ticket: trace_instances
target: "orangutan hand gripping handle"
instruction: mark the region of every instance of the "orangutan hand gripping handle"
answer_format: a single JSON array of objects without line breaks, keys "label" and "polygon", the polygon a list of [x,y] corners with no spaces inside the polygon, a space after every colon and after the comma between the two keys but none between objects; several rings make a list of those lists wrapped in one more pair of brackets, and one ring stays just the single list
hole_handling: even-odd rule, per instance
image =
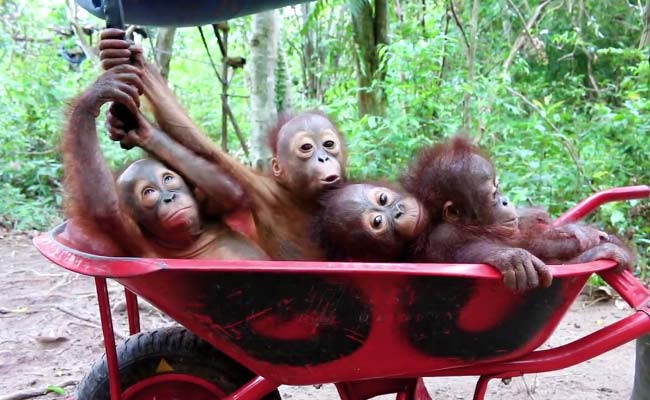
[{"label": "orangutan hand gripping handle", "polygon": [[[128,48],[123,48],[127,42],[115,39],[112,43],[110,40],[106,42],[100,42],[100,59],[104,60],[101,65],[107,70],[112,66],[132,64],[142,70],[142,56],[140,51],[140,56],[138,61],[137,59],[138,52]],[[116,116],[127,125],[131,129],[137,128],[138,120],[137,114],[134,113],[120,103],[113,103],[110,108],[112,114]],[[125,142],[121,142],[120,146],[125,149],[129,149],[133,147]],[[140,95],[143,93],[143,86],[137,88]],[[121,38],[125,38],[123,32]]]},{"label": "orangutan hand gripping handle", "polygon": [[503,276],[504,285],[512,289],[521,292],[540,286],[545,287],[549,287],[552,282],[552,276],[548,267],[538,258],[525,249],[501,246],[490,242],[479,242],[465,245],[457,256],[458,262],[477,262],[489,264],[497,268]]},{"label": "orangutan hand gripping handle", "polygon": [[617,271],[632,270],[636,262],[635,253],[616,238],[616,239],[611,242],[601,244],[586,251],[569,262],[574,263],[584,263],[602,259],[609,259],[618,262]]},{"label": "orangutan hand gripping handle", "polygon": [[[102,68],[106,70],[124,64],[130,64],[139,68],[142,72],[142,79],[144,86],[142,93],[147,97],[151,104],[156,121],[162,130],[179,143],[200,156],[206,157],[212,154],[212,144],[208,138],[203,135],[180,104],[155,66],[151,65],[144,59],[142,48],[124,39],[125,30],[110,28],[100,32],[100,57]],[[126,133],[122,127],[115,126],[112,122],[119,119],[121,115],[114,115],[107,125],[111,139],[117,141],[121,141]],[[112,109],[109,109],[108,114],[112,114]]]}]

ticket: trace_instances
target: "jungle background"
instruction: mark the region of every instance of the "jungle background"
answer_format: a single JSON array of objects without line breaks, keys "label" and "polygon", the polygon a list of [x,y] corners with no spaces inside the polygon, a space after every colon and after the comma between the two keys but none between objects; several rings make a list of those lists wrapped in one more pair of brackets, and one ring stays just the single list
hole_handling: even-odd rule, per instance
[{"label": "jungle background", "polygon": [[[540,205],[556,216],[596,190],[618,186],[650,183],[650,96],[650,0],[322,0],[228,21],[227,25],[175,29],[146,27],[147,38],[140,39],[148,58],[159,65],[192,117],[215,141],[246,162],[263,168],[268,162],[264,131],[281,109],[321,109],[331,114],[346,137],[349,151],[349,173],[355,178],[398,178],[419,148],[439,141],[465,128],[494,157],[504,191],[519,205]],[[0,400],[28,399],[48,393],[47,399],[66,399],[103,349],[92,278],[64,271],[48,262],[34,249],[29,237],[34,230],[46,230],[62,219],[62,167],[58,147],[67,104],[99,75],[96,44],[104,23],[75,6],[73,0],[0,0],[0,187],[3,194],[0,211]],[[634,342],[565,370],[516,378],[510,386],[492,383],[490,399],[629,399],[633,378]],[[620,319],[632,311],[621,300],[608,301],[613,293],[594,279],[587,295],[577,300],[545,348],[559,346]],[[629,239],[639,254],[637,274],[646,279],[650,246],[649,202],[627,202],[605,205],[589,221]],[[429,392],[439,400],[472,398],[474,377],[426,379]],[[281,387],[283,399],[302,400],[337,398],[333,385],[318,390],[311,387]],[[137,150],[125,151],[101,134],[104,153],[114,168],[142,155]],[[125,337],[126,319],[119,284],[109,283],[119,341]],[[142,324],[145,330],[174,323],[143,301]],[[103,113],[97,124],[103,133]]]},{"label": "jungle background", "polygon": [[[147,38],[140,39],[149,59],[161,66],[182,103],[206,133],[244,161],[261,167],[267,164],[264,130],[282,108],[301,110],[319,108],[331,114],[345,136],[350,153],[349,172],[355,178],[398,178],[418,149],[465,129],[493,155],[505,193],[519,205],[540,205],[557,215],[594,191],[611,187],[650,183],[650,108],[649,87],[650,1],[612,0],[322,0],[227,21],[226,25],[174,29],[146,27]],[[8,230],[46,229],[62,218],[61,161],[57,148],[67,103],[100,74],[96,45],[103,22],[80,9],[71,1],[30,2],[25,0],[0,0],[0,154],[0,184],[4,197],[0,205],[0,224]],[[638,272],[645,277],[650,246],[650,207],[640,201],[605,205],[590,221],[632,240],[640,257]],[[141,155],[135,150],[126,152],[104,137],[104,154],[115,167]],[[218,32],[226,54],[225,58],[214,31]]]}]

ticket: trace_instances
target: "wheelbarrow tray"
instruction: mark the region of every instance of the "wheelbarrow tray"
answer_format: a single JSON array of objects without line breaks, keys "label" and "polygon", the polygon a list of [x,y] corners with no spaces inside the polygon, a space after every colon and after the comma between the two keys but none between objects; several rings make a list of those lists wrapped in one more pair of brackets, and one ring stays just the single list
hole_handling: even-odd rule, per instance
[{"label": "wheelbarrow tray", "polygon": [[612,270],[614,262],[605,260],[591,263],[551,267],[554,278],[552,287],[517,294],[504,287],[499,272],[487,265],[254,261],[235,261],[101,257],[77,251],[55,240],[65,226],[34,238],[35,245],[45,257],[68,270],[87,275],[114,279],[235,360],[261,376],[281,384],[302,385],[392,377],[412,377],[462,374],[481,375],[492,366],[528,355],[547,340],[592,273]]}]

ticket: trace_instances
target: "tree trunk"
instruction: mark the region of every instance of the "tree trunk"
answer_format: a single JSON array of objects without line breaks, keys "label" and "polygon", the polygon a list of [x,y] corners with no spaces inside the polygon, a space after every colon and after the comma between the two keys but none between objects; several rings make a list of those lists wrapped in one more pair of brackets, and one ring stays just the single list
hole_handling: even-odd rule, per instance
[{"label": "tree trunk", "polygon": [[[307,98],[312,99],[316,99],[318,94],[318,78],[315,72],[318,67],[316,64],[317,62],[317,55],[315,47],[315,37],[318,31],[318,27],[314,28],[306,29],[303,38],[303,55],[302,60],[304,87]],[[304,3],[300,5],[303,22],[303,27],[308,23],[312,10],[310,3]]]},{"label": "tree trunk", "polygon": [[[468,74],[467,83],[471,89],[474,83],[476,50],[478,38],[478,25],[480,6],[480,0],[473,0],[472,12],[471,16],[470,27],[469,45],[467,57]],[[471,104],[472,92],[466,92],[463,101],[463,127],[469,130],[471,127]]]},{"label": "tree trunk", "polygon": [[166,79],[168,78],[171,60],[176,29],[175,27],[167,27],[165,28],[159,28],[156,39],[156,62],[160,69],[161,75]]},{"label": "tree trunk", "polygon": [[287,59],[285,52],[278,48],[278,61],[276,71],[276,105],[277,110],[292,110],[294,103],[292,85],[292,81]]},{"label": "tree trunk", "polygon": [[521,49],[528,38],[532,43],[532,38],[530,35],[530,30],[543,18],[545,9],[553,0],[543,0],[536,8],[533,14],[529,20],[525,22],[523,30],[522,30],[511,49],[510,53],[503,66],[503,74],[507,73],[520,49]]},{"label": "tree trunk", "polygon": [[646,0],[646,3],[643,15],[643,28],[639,45],[639,48],[644,48],[650,46],[650,0]]},{"label": "tree trunk", "polygon": [[380,66],[379,48],[383,45],[388,44],[388,2],[384,0],[374,0],[374,11],[370,0],[353,0],[351,4],[354,39],[356,46],[356,57],[358,84],[359,88],[358,95],[358,101],[359,115],[384,115],[386,106],[385,94],[381,88],[372,88],[373,80],[383,81],[386,72]]},{"label": "tree trunk", "polygon": [[251,41],[250,39],[251,53],[249,66],[250,82],[252,127],[251,134],[251,160],[255,168],[262,169],[268,169],[271,154],[267,144],[267,133],[270,127],[275,121],[277,117],[276,100],[276,73],[278,49],[278,35],[279,27],[277,11],[273,10],[253,15]]},{"label": "tree trunk", "polygon": [[426,0],[421,0],[420,9],[420,14],[419,21],[420,19],[421,33],[423,38],[427,38],[426,29],[426,11],[427,13],[426,5]]}]

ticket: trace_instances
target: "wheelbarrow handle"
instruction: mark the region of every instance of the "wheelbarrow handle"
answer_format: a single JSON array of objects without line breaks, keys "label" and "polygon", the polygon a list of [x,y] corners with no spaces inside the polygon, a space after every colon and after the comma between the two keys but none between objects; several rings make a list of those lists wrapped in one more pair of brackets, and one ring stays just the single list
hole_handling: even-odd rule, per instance
[{"label": "wheelbarrow handle", "polygon": [[598,192],[591,195],[563,214],[553,222],[557,226],[568,223],[578,221],[595,210],[602,205],[610,202],[650,198],[650,186],[646,185],[633,186],[614,188]]}]

